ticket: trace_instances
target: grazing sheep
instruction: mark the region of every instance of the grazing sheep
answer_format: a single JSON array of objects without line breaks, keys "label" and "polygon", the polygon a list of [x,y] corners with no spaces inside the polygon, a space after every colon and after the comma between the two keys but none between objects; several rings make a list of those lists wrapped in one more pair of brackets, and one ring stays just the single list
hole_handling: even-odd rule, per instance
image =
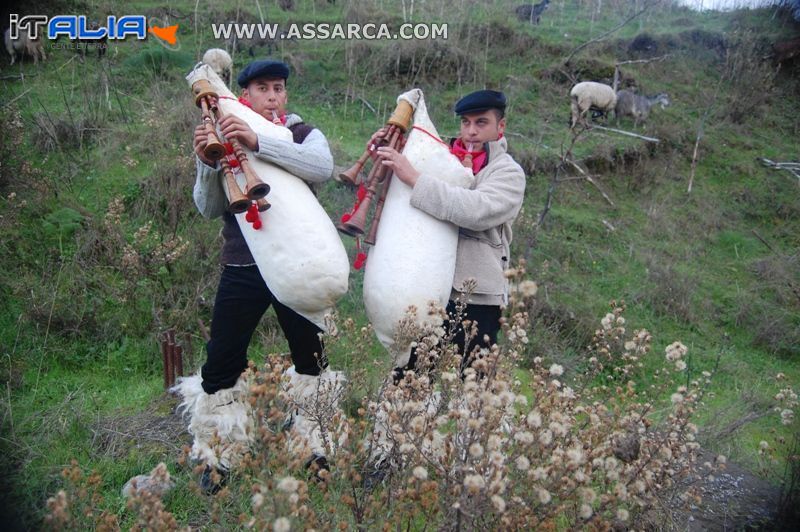
[{"label": "grazing sheep", "polygon": [[541,15],[547,7],[550,0],[544,0],[537,4],[524,4],[519,6],[514,10],[519,20],[529,22],[532,24],[538,25],[540,21]]},{"label": "grazing sheep", "polygon": [[202,62],[208,65],[222,78],[226,85],[230,84],[231,73],[233,62],[230,56],[225,50],[218,48],[213,48],[206,51],[202,59]]},{"label": "grazing sheep", "polygon": [[42,44],[39,39],[32,39],[29,34],[27,28],[20,29],[18,38],[12,40],[10,28],[5,30],[4,39],[6,49],[11,57],[11,65],[13,65],[18,55],[22,59],[25,55],[32,56],[36,65],[40,57],[44,61],[46,57]]},{"label": "grazing sheep", "polygon": [[627,90],[622,90],[617,92],[617,101],[615,107],[615,118],[618,125],[620,117],[627,116],[633,117],[636,126],[647,119],[653,105],[660,104],[662,109],[670,105],[670,101],[667,93],[660,93],[654,96],[639,95]]},{"label": "grazing sheep", "polygon": [[586,114],[590,109],[599,112],[602,116],[607,117],[607,114],[615,108],[616,101],[617,97],[612,87],[598,82],[580,82],[575,85],[570,92],[571,102],[571,128],[574,128],[579,121],[587,126],[586,118]]}]

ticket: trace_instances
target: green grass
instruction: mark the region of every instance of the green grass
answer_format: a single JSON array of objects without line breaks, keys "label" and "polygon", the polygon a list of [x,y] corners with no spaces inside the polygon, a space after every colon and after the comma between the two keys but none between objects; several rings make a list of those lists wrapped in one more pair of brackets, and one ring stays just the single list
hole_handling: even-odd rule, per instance
[{"label": "green grass", "polygon": [[[448,21],[456,38],[441,53],[452,53],[459,44],[471,51],[472,68],[462,81],[418,78],[437,128],[445,135],[458,131],[451,104],[463,93],[485,86],[504,88],[509,96],[509,140],[514,157],[532,163],[524,209],[515,227],[514,255],[527,257],[529,275],[540,283],[539,299],[596,325],[612,298],[626,299],[629,326],[649,329],[655,336],[653,357],[662,357],[664,347],[676,339],[689,346],[694,371],[712,368],[721,351],[719,371],[700,423],[731,422],[774,395],[773,375],[783,371],[793,383],[800,377],[797,346],[786,342],[800,325],[800,306],[779,272],[800,286],[796,254],[800,241],[800,202],[794,177],[763,168],[755,159],[797,160],[797,127],[789,120],[797,106],[796,80],[781,76],[766,109],[736,125],[722,119],[707,124],[691,195],[686,193],[697,126],[718,80],[722,59],[688,42],[682,32],[696,28],[728,37],[735,28],[749,28],[761,38],[778,39],[792,29],[766,9],[743,13],[694,13],[682,8],[650,13],[576,58],[613,66],[622,49],[617,42],[645,31],[661,38],[671,36],[682,45],[667,62],[623,68],[649,93],[669,91],[673,106],[655,111],[640,133],[663,138],[653,151],[633,139],[595,131],[581,138],[574,151],[576,160],[634,157],[627,167],[609,164],[594,177],[615,204],[611,207],[589,183],[572,180],[559,184],[545,225],[534,234],[534,222],[544,204],[550,173],[567,138],[568,85],[543,76],[577,45],[617,25],[633,8],[605,9],[595,19],[569,2],[554,2],[538,27],[512,20],[513,1],[476,3],[472,19],[440,11],[435,1],[415,13],[415,21]],[[152,180],[190,150],[191,103],[182,74],[212,42],[207,20],[224,20],[216,10],[202,13],[197,36],[189,22],[181,22],[182,52],[173,56],[153,44],[125,43],[113,45],[105,64],[88,57],[84,64],[66,51],[52,51],[45,65],[4,66],[3,74],[26,73],[26,79],[1,81],[7,102],[14,98],[25,126],[24,142],[2,148],[7,157],[0,182],[0,261],[0,349],[4,379],[2,452],[11,475],[7,489],[19,513],[16,524],[37,528],[45,499],[63,484],[58,473],[73,459],[101,473],[108,508],[122,510],[119,488],[130,476],[147,471],[159,461],[175,462],[162,448],[130,448],[122,457],[106,457],[92,442],[97,421],[143,412],[162,397],[160,359],[156,334],[170,325],[189,333],[195,365],[202,362],[203,350],[195,319],[208,322],[216,284],[219,224],[194,215],[191,200],[192,166],[178,160],[179,181],[160,185]],[[412,43],[285,42],[276,55],[298,61],[304,71],[290,82],[292,108],[326,133],[340,167],[353,161],[412,77],[377,68],[413,52]],[[119,245],[132,244],[134,232],[150,219],[165,238],[175,232],[194,243],[187,257],[168,268],[131,277],[118,269]],[[769,416],[743,426],[732,438],[703,443],[752,469],[758,466],[757,444],[776,423]],[[293,14],[269,4],[269,21],[341,21],[348,6],[361,13],[374,9],[390,20],[400,19],[366,3],[299,2]],[[102,131],[80,145],[43,152],[41,123],[73,124],[82,117]],[[332,344],[331,363],[350,372],[363,368],[375,382],[385,365],[383,349],[374,340],[364,353],[352,353],[348,345]],[[165,502],[181,523],[201,524],[208,513],[206,501],[177,489]],[[288,350],[273,318],[267,317],[250,350],[254,360]],[[120,195],[126,202],[119,242],[96,243],[110,199]],[[361,300],[361,272],[352,272],[350,292],[336,306],[340,319],[352,317],[360,328],[367,323]],[[353,195],[333,182],[320,188],[319,199],[334,219],[351,206]],[[566,346],[556,359],[581,368],[584,347],[559,338]],[[777,318],[789,329],[760,341],[758,331]],[[179,187],[175,220],[170,221],[164,199],[170,187]],[[686,308],[674,307],[665,286],[687,293]],[[161,6],[159,2],[134,2],[123,6],[131,13]],[[87,4],[86,11],[123,8],[120,3]],[[175,477],[185,487],[192,473],[180,468]],[[545,353],[546,344],[534,342],[529,358]],[[21,168],[27,160],[39,174],[35,181]],[[193,13],[193,2],[174,2],[183,13]],[[238,70],[251,59],[241,51],[235,61]],[[760,260],[777,266],[760,277]],[[532,334],[550,340],[535,321]],[[758,471],[777,482],[774,469]],[[754,230],[773,246],[772,251],[755,236]],[[360,46],[372,51],[359,61]],[[125,155],[139,162],[128,167]],[[243,6],[255,18],[255,8]]]}]

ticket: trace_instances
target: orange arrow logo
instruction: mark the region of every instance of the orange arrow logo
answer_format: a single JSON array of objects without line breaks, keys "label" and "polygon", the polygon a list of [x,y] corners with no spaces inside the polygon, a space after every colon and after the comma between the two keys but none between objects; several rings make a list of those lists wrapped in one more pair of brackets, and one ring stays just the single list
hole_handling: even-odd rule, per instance
[{"label": "orange arrow logo", "polygon": [[177,42],[176,33],[179,25],[171,25],[173,26],[163,27],[153,26],[149,28],[149,32],[153,34],[157,37],[165,41],[171,45],[175,45]]}]

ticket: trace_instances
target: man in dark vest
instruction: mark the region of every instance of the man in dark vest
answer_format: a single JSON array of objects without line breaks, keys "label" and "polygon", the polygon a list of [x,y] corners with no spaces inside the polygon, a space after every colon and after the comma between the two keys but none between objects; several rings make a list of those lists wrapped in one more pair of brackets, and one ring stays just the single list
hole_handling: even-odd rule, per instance
[{"label": "man in dark vest", "polygon": [[[311,389],[315,381],[334,372],[324,372],[327,365],[319,335],[322,331],[318,326],[274,298],[261,275],[235,218],[227,209],[227,199],[222,187],[221,168],[217,163],[206,159],[203,154],[207,136],[199,125],[194,134],[194,150],[197,157],[197,171],[193,194],[197,208],[206,219],[222,216],[224,242],[221,257],[223,267],[214,305],[207,359],[201,370],[202,381],[195,391],[201,406],[192,410],[193,418],[215,418],[224,408],[233,409],[246,398],[247,388],[240,376],[247,366],[247,349],[255,329],[266,310],[272,305],[288,343],[294,365],[289,371],[293,379],[298,378]],[[309,183],[320,183],[329,179],[333,172],[333,159],[326,139],[321,131],[304,123],[300,116],[286,112],[289,67],[284,62],[261,59],[248,65],[236,79],[242,90],[241,102],[274,123],[288,127],[293,134],[293,143],[254,132],[244,120],[229,113],[218,122],[219,130],[228,141],[237,140],[261,159],[279,166]],[[232,411],[229,418],[211,422],[209,427],[199,426],[192,430],[195,437],[192,456],[208,463],[200,485],[205,491],[214,492],[219,488],[220,480],[236,460],[234,453],[214,452],[209,448],[208,436],[244,440],[248,428],[246,422],[236,418],[241,412]],[[306,464],[321,468],[327,467],[323,452],[312,445],[313,454]],[[295,429],[310,431],[307,420],[298,424],[299,411],[291,418]],[[231,434],[220,433],[232,426]]]}]

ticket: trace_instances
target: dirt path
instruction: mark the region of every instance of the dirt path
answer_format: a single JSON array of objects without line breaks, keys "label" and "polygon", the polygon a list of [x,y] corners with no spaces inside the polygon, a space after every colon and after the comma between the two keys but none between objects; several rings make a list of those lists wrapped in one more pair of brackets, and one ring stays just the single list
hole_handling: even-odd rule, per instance
[{"label": "dirt path", "polygon": [[[699,504],[691,504],[688,508],[671,511],[674,528],[679,530],[698,531],[769,530],[777,530],[773,524],[777,517],[781,492],[780,488],[756,476],[736,464],[729,462],[724,470],[717,473],[710,478],[701,473],[695,475],[695,480],[700,489],[702,500]],[[708,460],[713,461],[713,455],[705,453],[698,461],[698,471],[702,471],[702,464]]]}]

